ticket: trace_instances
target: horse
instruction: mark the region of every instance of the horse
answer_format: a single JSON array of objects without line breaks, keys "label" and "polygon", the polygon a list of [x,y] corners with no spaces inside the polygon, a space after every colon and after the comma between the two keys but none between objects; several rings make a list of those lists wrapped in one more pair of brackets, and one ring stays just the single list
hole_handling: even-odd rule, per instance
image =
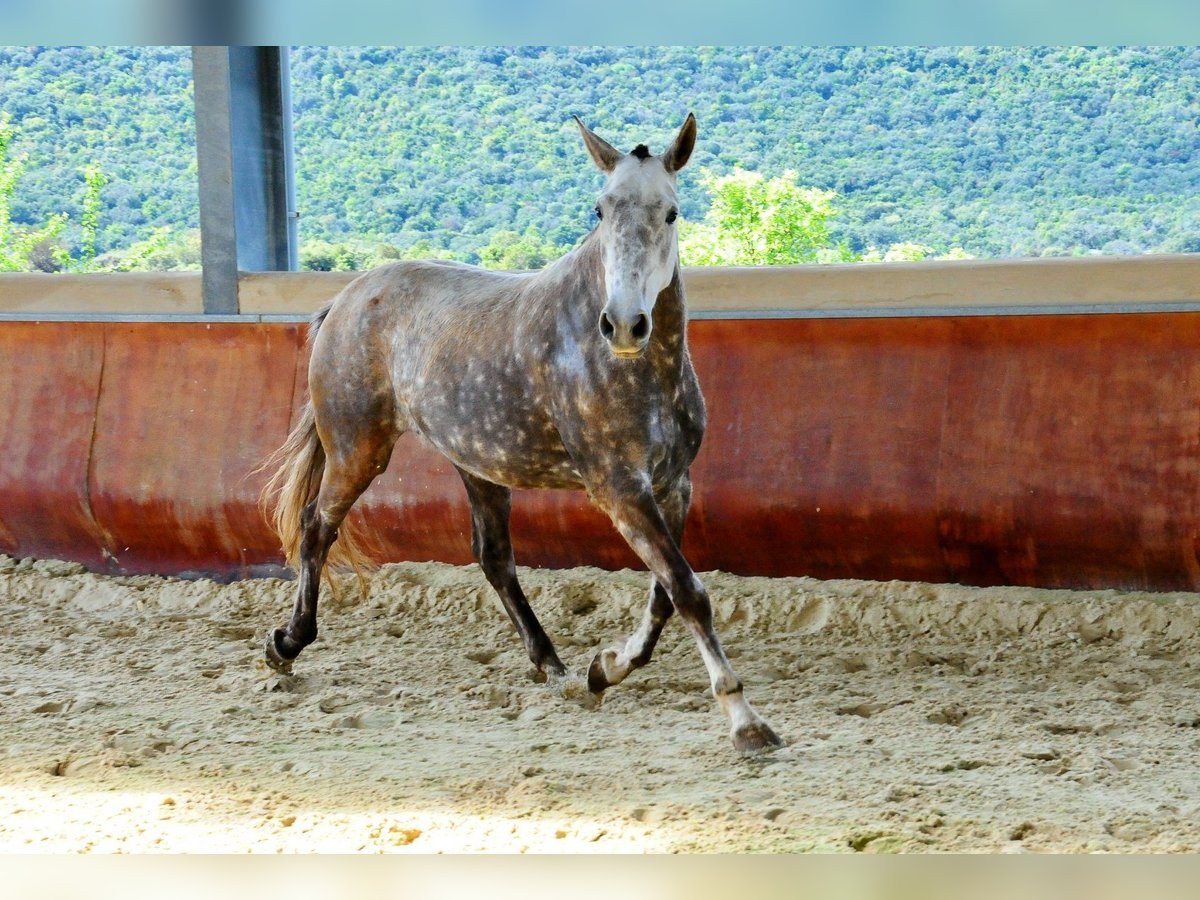
[{"label": "horse", "polygon": [[708,594],[680,550],[692,489],[689,471],[704,434],[707,412],[686,342],[687,313],[679,260],[677,178],[696,145],[696,119],[690,113],[668,149],[656,157],[643,143],[624,154],[576,119],[586,150],[606,179],[595,206],[595,227],[570,253],[534,273],[495,272],[452,261],[398,261],[363,273],[314,316],[310,324],[309,400],[277,455],[265,497],[289,563],[299,572],[291,620],[268,633],[266,663],[284,673],[317,634],[317,603],[323,566],[362,561],[362,541],[345,520],[349,509],[377,475],[385,471],[398,436],[413,431],[446,457],[459,473],[470,503],[473,554],[511,619],[534,665],[553,683],[569,676],[518,583],[509,527],[512,488],[584,489],[652,573],[650,596],[639,626],[622,644],[599,650],[586,672],[587,688],[597,698],[648,662],[666,622],[675,611],[694,636],[737,752],[748,755],[780,746],[782,741],[750,704],[715,632]]}]

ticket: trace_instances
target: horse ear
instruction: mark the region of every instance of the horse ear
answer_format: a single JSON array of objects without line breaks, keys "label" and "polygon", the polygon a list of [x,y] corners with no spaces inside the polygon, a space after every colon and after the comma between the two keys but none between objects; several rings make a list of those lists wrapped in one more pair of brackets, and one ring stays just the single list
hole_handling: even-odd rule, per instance
[{"label": "horse ear", "polygon": [[673,144],[663,157],[665,168],[670,172],[675,172],[683,168],[687,163],[694,148],[697,129],[696,120],[693,114],[689,113]]},{"label": "horse ear", "polygon": [[606,173],[610,173],[623,155],[620,151],[588,129],[578,116],[573,116],[579,127],[585,144],[592,158],[598,167]]}]

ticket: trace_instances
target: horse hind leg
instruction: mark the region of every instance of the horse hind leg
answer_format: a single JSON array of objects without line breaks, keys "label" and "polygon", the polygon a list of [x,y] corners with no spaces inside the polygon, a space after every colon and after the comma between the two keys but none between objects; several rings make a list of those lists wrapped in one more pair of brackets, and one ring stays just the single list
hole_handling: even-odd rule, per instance
[{"label": "horse hind leg", "polygon": [[302,510],[300,525],[301,531],[297,594],[290,620],[283,626],[274,630],[267,640],[265,652],[267,664],[279,672],[290,673],[293,661],[317,636],[317,613],[321,574],[338,532],[354,502],[386,467],[397,435],[378,433],[369,440],[357,443],[354,453],[330,455],[326,462],[317,496]]},{"label": "horse hind leg", "polygon": [[265,652],[268,665],[277,671],[290,674],[293,662],[303,649],[317,638],[317,608],[320,574],[331,546],[336,538],[336,526],[326,522],[318,513],[318,500],[314,499],[303,510],[301,516],[301,537],[297,595],[290,620],[282,627],[274,629],[267,642]]},{"label": "horse hind leg", "polygon": [[[635,670],[649,664],[664,626],[675,609],[663,584],[656,577],[652,577],[650,595],[641,621],[637,629],[622,645],[605,648],[597,653],[589,668],[587,678],[589,691],[598,695],[608,688],[619,684]],[[685,476],[670,493],[660,507],[675,544],[681,546],[684,527],[691,500],[691,480]]]}]

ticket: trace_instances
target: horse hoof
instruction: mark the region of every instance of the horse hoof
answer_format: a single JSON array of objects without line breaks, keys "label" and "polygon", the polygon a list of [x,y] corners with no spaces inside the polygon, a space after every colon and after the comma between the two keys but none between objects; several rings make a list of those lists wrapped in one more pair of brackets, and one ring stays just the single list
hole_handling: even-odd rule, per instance
[{"label": "horse hoof", "polygon": [[742,756],[753,756],[782,747],[784,743],[766,723],[762,721],[746,725],[733,732],[732,736],[735,748]]},{"label": "horse hoof", "polygon": [[600,651],[596,655],[589,666],[587,674],[587,685],[590,692],[598,697],[602,695],[605,690],[612,685],[608,678],[603,664],[602,657],[606,651]]},{"label": "horse hoof", "polygon": [[292,674],[293,659],[289,659],[283,656],[279,649],[279,639],[283,634],[282,629],[275,629],[268,633],[264,654],[267,665],[273,670],[281,674],[288,675]]}]

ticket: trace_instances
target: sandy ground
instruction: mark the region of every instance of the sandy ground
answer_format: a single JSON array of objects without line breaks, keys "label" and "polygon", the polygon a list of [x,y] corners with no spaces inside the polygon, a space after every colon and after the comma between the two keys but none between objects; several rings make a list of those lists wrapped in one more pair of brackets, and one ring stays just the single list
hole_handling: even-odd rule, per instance
[{"label": "sandy ground", "polygon": [[[344,580],[341,600],[324,602],[321,636],[286,677],[260,665],[262,638],[290,609],[293,584],[269,579],[230,584],[88,574],[75,564],[0,558],[0,595],[6,620],[0,640],[0,851],[402,851],[1200,851],[1199,595],[985,589],[917,584],[705,576],[726,647],[755,704],[789,745],[763,758],[744,760],[734,754],[695,647],[679,623],[669,625],[654,661],[590,709],[536,681],[515,634],[477,569],[430,564],[385,566],[362,599]],[[579,569],[561,572],[522,570],[526,591],[568,665],[582,672],[598,647],[631,630],[645,599],[646,575]]]}]

